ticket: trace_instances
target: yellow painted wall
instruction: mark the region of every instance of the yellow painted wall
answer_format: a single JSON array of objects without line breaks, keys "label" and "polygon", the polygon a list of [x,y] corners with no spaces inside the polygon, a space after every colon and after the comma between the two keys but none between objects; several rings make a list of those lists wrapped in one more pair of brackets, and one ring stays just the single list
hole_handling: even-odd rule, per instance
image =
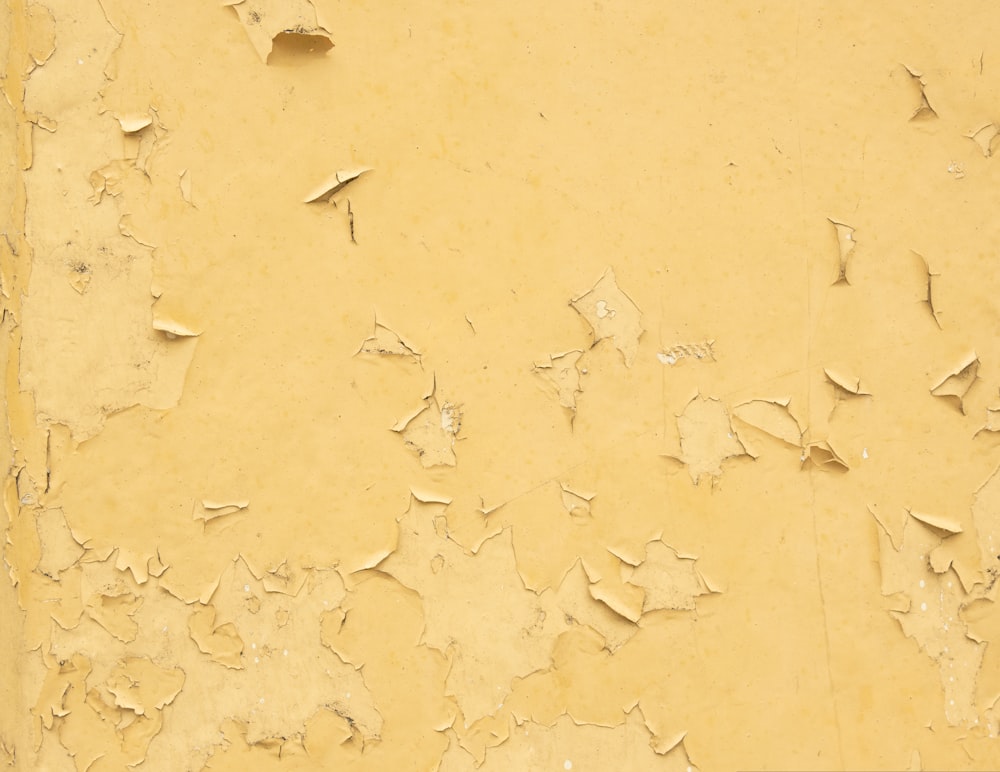
[{"label": "yellow painted wall", "polygon": [[4,565],[10,580],[0,581],[0,762],[19,770],[735,770],[1000,769],[1000,616],[995,605],[1000,564],[1000,216],[1000,9],[991,2],[448,2],[7,0],[0,25],[4,55],[0,263],[5,401]]}]

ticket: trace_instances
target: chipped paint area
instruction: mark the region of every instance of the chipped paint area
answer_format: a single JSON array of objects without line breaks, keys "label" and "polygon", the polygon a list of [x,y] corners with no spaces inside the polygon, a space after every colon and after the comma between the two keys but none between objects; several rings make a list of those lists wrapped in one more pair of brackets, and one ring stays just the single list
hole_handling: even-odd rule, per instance
[{"label": "chipped paint area", "polygon": [[5,401],[0,614],[0,766],[20,770],[651,770],[1000,768],[1000,372],[997,186],[1000,20],[970,2],[913,7],[745,5],[503,3],[398,6],[306,0],[150,3],[8,0],[0,17],[3,54],[0,316]]}]

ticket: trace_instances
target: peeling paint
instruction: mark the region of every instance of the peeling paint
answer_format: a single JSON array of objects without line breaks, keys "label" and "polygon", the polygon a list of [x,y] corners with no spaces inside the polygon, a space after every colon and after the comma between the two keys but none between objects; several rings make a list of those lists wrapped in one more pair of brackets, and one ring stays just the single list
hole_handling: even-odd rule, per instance
[{"label": "peeling paint", "polygon": [[333,46],[330,32],[318,22],[315,8],[310,0],[295,0],[291,2],[275,2],[271,0],[226,0],[223,4],[234,9],[245,29],[248,37],[262,60],[266,64],[276,44],[289,36],[307,46],[307,51],[325,52]]},{"label": "peeling paint", "polygon": [[0,16],[4,71],[0,137],[8,159],[0,192],[0,363],[5,374],[3,580],[0,584],[0,766],[28,770],[647,770],[1000,768],[1000,613],[1000,466],[995,189],[1000,85],[995,18],[968,3],[895,11],[848,3],[836,13],[765,2],[748,9],[641,4],[622,14],[604,4],[393,7],[308,0],[146,3],[9,0]]},{"label": "peeling paint", "polygon": [[617,349],[621,352],[625,365],[631,367],[638,353],[639,339],[643,332],[640,310],[626,293],[619,288],[614,271],[609,267],[594,286],[586,292],[572,299],[569,303],[592,327],[595,344],[606,338],[610,338]]}]

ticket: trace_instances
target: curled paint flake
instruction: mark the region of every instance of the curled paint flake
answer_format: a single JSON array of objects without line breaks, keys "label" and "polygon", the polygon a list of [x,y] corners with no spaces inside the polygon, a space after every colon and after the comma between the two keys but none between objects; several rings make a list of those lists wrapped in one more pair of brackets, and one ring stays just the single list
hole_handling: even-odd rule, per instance
[{"label": "curled paint flake", "polygon": [[[789,399],[755,399],[736,405],[733,409],[733,416],[744,423],[770,435],[794,447],[802,447],[803,430],[788,408]],[[741,440],[746,447],[747,443],[741,435]]]},{"label": "curled paint flake", "polygon": [[135,134],[152,125],[153,121],[152,115],[148,112],[146,113],[133,113],[118,115],[116,117],[124,134]]},{"label": "curled paint flake", "polygon": [[188,169],[185,169],[179,172],[178,183],[180,192],[183,200],[190,205],[194,206],[192,198],[192,184],[191,175]]},{"label": "curled paint flake", "polygon": [[1000,132],[1000,127],[995,123],[989,122],[971,131],[965,136],[974,141],[986,158],[991,157],[993,150],[993,145]]},{"label": "curled paint flake", "polygon": [[856,242],[854,236],[855,228],[828,217],[828,221],[834,226],[838,244],[839,255],[837,276],[833,284],[850,284],[847,274],[849,258],[856,246]]},{"label": "curled paint flake", "polygon": [[840,472],[849,471],[849,465],[831,445],[828,441],[818,441],[810,444],[803,450],[802,459],[803,465],[808,463],[823,471]]},{"label": "curled paint flake", "polygon": [[227,0],[223,4],[233,7],[251,42],[265,65],[276,45],[296,39],[307,45],[306,51],[321,54],[333,47],[332,35],[318,20],[316,10],[310,0]]},{"label": "curled paint flake", "polygon": [[931,270],[929,261],[922,255],[914,251],[913,253],[921,263],[926,275],[926,292],[923,301],[930,313],[936,324],[940,329],[941,325],[938,311],[935,306],[933,293],[934,281],[939,275]]},{"label": "curled paint flake", "polygon": [[947,535],[957,534],[963,531],[961,524],[950,518],[939,515],[920,512],[910,509],[906,511],[914,518],[931,528],[941,532]]},{"label": "curled paint flake", "polygon": [[826,368],[823,370],[828,382],[832,384],[835,388],[835,394],[838,400],[848,397],[861,396],[871,396],[870,392],[864,390],[862,386],[860,378],[846,374],[837,370]]},{"label": "curled paint flake", "polygon": [[932,106],[926,92],[927,83],[922,72],[904,64],[903,66],[910,77],[912,82],[915,83],[919,91],[919,102],[908,120],[912,121],[922,121],[939,117]]},{"label": "curled paint flake", "polygon": [[935,396],[944,398],[955,404],[963,415],[965,414],[965,398],[977,379],[980,362],[975,352],[971,352],[960,363],[956,368],[942,378],[936,385],[931,388],[931,393]]},{"label": "curled paint flake", "polygon": [[179,338],[187,338],[200,336],[201,332],[197,331],[173,318],[157,314],[154,306],[153,329],[162,332],[168,340],[175,340]]},{"label": "curled paint flake", "polygon": [[193,513],[192,518],[207,523],[218,518],[238,513],[247,509],[250,503],[248,499],[238,499],[221,501],[205,499],[194,501]]},{"label": "curled paint flake", "polygon": [[338,170],[318,185],[304,197],[304,203],[313,203],[331,200],[339,192],[367,172],[371,171],[371,167],[361,167],[356,169],[346,170]]}]

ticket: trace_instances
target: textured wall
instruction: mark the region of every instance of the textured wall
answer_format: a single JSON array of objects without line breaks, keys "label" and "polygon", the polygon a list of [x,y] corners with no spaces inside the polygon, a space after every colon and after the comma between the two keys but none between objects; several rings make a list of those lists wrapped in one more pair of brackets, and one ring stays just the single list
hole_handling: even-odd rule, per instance
[{"label": "textured wall", "polygon": [[0,761],[21,770],[506,770],[1000,769],[1000,616],[995,605],[1000,564],[1000,218],[995,215],[1000,168],[1000,12],[994,2],[361,3],[354,0],[40,0],[7,0],[0,27],[4,57],[0,260],[5,398],[4,581],[0,582]]}]

